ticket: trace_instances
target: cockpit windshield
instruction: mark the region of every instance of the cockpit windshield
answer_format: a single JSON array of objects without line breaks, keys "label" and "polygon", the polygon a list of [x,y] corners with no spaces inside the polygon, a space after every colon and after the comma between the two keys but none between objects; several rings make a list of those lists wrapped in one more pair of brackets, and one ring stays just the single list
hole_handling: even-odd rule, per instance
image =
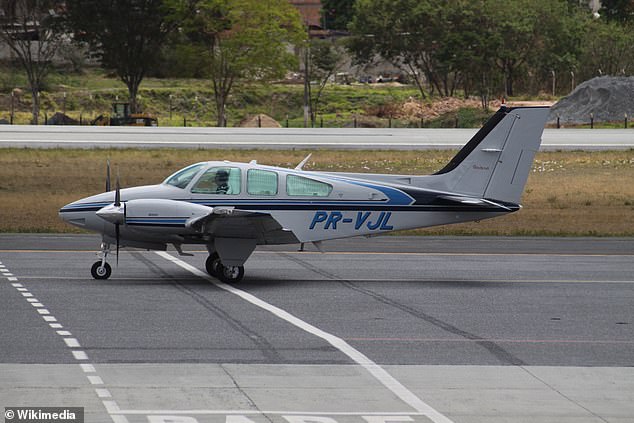
[{"label": "cockpit windshield", "polygon": [[185,188],[199,171],[205,166],[205,163],[199,163],[187,167],[181,170],[169,177],[164,181],[164,184],[171,185],[180,188]]}]

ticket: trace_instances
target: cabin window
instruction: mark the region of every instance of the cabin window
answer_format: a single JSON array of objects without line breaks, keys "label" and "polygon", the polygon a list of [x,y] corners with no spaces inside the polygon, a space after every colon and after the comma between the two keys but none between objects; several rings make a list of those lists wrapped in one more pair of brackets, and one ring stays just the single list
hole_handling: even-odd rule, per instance
[{"label": "cabin window", "polygon": [[215,194],[236,195],[240,193],[241,189],[241,172],[239,168],[229,167],[214,167],[205,171],[192,189],[192,193],[205,194]]},{"label": "cabin window", "polygon": [[203,163],[199,163],[187,167],[179,171],[173,175],[168,178],[165,182],[165,184],[173,186],[180,188],[185,188],[205,164]]},{"label": "cabin window", "polygon": [[278,180],[277,173],[275,172],[257,169],[250,169],[247,173],[247,190],[250,195],[276,195],[278,191]]},{"label": "cabin window", "polygon": [[293,175],[287,175],[286,186],[288,196],[315,196],[324,197],[329,195],[333,188],[330,184],[299,176]]}]

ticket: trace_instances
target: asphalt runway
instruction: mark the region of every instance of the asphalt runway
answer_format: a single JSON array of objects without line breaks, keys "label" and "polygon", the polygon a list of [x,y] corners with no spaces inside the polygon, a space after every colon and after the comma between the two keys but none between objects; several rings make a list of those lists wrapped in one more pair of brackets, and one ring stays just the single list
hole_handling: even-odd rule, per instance
[{"label": "asphalt runway", "polygon": [[[478,129],[352,128],[256,128],[160,127],[40,126],[22,125],[0,125],[0,147],[40,148],[177,148],[210,149],[214,148],[249,149],[301,149],[408,150],[457,149],[465,145]],[[540,150],[626,150],[634,148],[634,129],[545,129]]]},{"label": "asphalt runway", "polygon": [[85,406],[86,422],[361,423],[406,422],[631,422],[634,415],[634,238],[536,238],[380,237],[325,242],[326,255],[308,246],[300,253],[294,245],[258,249],[245,265],[246,279],[236,286],[225,285],[201,272],[206,254],[193,247],[194,257],[178,257],[175,252],[123,251],[109,281],[94,281],[88,272],[100,239],[87,235],[7,235],[0,235],[0,308],[3,321],[0,344],[0,406]]}]

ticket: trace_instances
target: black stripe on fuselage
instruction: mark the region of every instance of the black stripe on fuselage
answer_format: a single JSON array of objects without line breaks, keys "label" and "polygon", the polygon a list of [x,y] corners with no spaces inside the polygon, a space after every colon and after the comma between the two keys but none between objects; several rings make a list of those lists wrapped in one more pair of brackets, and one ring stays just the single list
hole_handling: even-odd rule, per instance
[{"label": "black stripe on fuselage", "polygon": [[[264,204],[258,203],[237,205],[236,208],[240,210],[279,211],[395,211],[428,212],[432,211],[441,212],[506,212],[517,211],[520,207],[515,204],[501,204],[501,207],[493,205],[471,204],[458,204],[450,202],[437,201],[437,204],[417,204],[406,206],[376,205],[316,204],[301,205],[291,204]],[[100,210],[97,208],[87,208],[85,209],[61,210],[60,213],[72,213],[94,211]],[[227,204],[218,204],[209,203],[207,204],[200,204],[210,207],[227,207]]]}]

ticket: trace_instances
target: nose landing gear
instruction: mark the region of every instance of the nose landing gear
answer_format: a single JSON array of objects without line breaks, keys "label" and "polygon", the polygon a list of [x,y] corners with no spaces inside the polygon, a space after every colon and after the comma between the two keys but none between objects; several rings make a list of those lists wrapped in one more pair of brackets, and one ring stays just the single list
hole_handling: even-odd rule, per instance
[{"label": "nose landing gear", "polygon": [[110,251],[110,244],[102,243],[101,246],[101,252],[97,254],[100,255],[101,259],[97,261],[92,265],[91,270],[91,274],[94,279],[103,280],[108,279],[111,275],[112,270],[110,265],[106,261],[107,256]]}]

